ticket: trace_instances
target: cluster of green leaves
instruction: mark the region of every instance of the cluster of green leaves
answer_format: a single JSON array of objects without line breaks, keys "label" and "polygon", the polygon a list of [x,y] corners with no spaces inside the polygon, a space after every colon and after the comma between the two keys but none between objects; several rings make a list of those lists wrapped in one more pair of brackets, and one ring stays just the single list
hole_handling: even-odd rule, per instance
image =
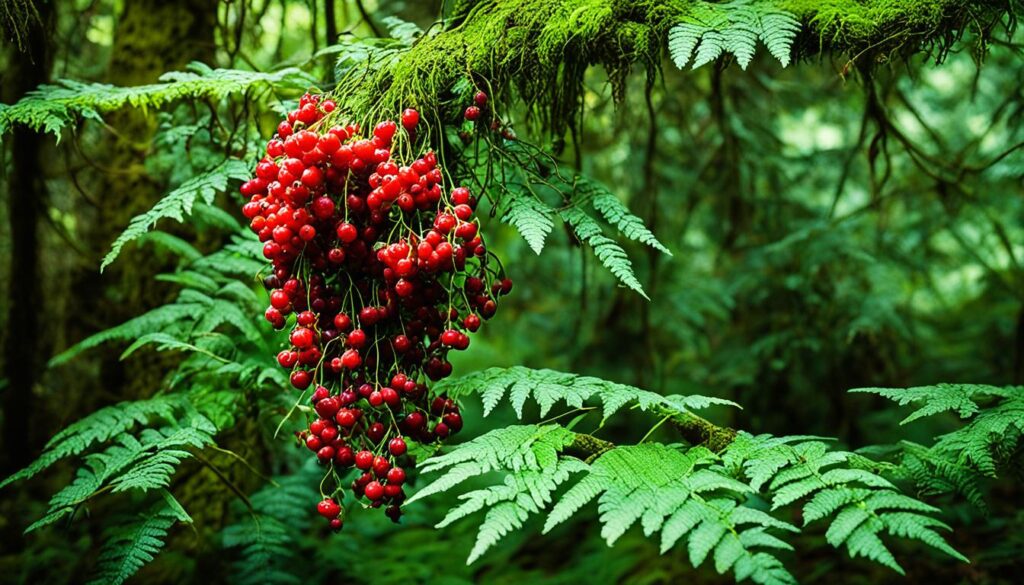
[{"label": "cluster of green leaves", "polygon": [[124,245],[143,236],[153,228],[159,220],[170,218],[182,223],[191,213],[198,200],[208,206],[212,205],[217,194],[226,191],[230,180],[246,180],[249,175],[249,168],[243,161],[236,159],[228,159],[209,170],[191,178],[160,199],[153,208],[133,218],[122,234],[112,243],[110,252],[104,257],[100,267],[101,271],[112,263],[119,255]]},{"label": "cluster of green leaves", "polygon": [[668,37],[668,47],[670,56],[677,67],[683,70],[691,60],[694,69],[717,60],[724,53],[732,53],[744,71],[753,59],[758,40],[762,41],[769,52],[785,67],[790,63],[793,43],[801,27],[798,19],[791,13],[780,9],[771,1],[734,0],[720,4],[697,2],[692,11],[670,30]]},{"label": "cluster of green leaves", "polygon": [[155,557],[164,542],[168,529],[177,522],[192,521],[168,489],[181,464],[206,448],[215,447],[214,436],[235,423],[246,404],[243,398],[259,398],[261,388],[276,390],[288,382],[273,361],[272,338],[252,321],[263,304],[251,287],[242,283],[263,268],[256,241],[240,238],[216,252],[205,256],[192,249],[179,269],[158,278],[182,285],[177,299],[113,328],[88,337],[50,361],[54,368],[90,349],[106,343],[130,342],[121,357],[127,357],[146,345],[161,351],[180,351],[185,356],[168,375],[166,387],[151,398],[104,407],[74,423],[54,436],[38,459],[24,469],[0,482],[0,487],[31,478],[64,460],[76,462],[74,479],[51,497],[46,515],[28,527],[29,532],[67,518],[103,494],[159,492],[160,497],[147,512],[129,516],[112,524],[98,559],[98,582],[122,582]]},{"label": "cluster of green leaves", "polygon": [[940,384],[905,389],[887,388],[861,388],[853,391],[881,395],[903,405],[914,403],[921,405],[900,423],[904,424],[953,411],[965,423],[960,428],[937,436],[933,445],[927,446],[908,440],[889,446],[880,446],[870,450],[891,459],[897,466],[892,472],[897,476],[913,481],[921,493],[933,496],[952,493],[960,495],[982,510],[988,511],[981,485],[985,479],[997,478],[1001,469],[1014,473],[1021,468],[1020,449],[1024,435],[1024,386],[1007,387],[973,384]]},{"label": "cluster of green leaves", "polygon": [[17,124],[26,125],[34,130],[52,133],[59,138],[62,128],[79,118],[100,120],[103,113],[126,107],[146,109],[157,108],[178,100],[221,100],[231,95],[244,93],[255,87],[303,89],[316,83],[309,75],[296,68],[287,68],[267,73],[227,69],[213,69],[202,63],[194,62],[185,71],[164,73],[159,83],[139,86],[122,87],[99,83],[86,83],[70,80],[61,80],[53,85],[43,85],[13,105],[0,105],[0,136]]},{"label": "cluster of green leaves", "polygon": [[[473,513],[486,510],[469,563],[476,560],[508,533],[522,528],[530,516],[550,510],[542,531],[548,532],[596,498],[603,537],[610,546],[638,521],[647,537],[660,531],[663,554],[684,539],[694,568],[710,556],[719,574],[732,569],[738,581],[749,578],[758,583],[791,583],[796,581],[776,554],[793,547],[779,536],[801,530],[778,515],[799,502],[804,525],[830,519],[825,537],[829,544],[903,572],[879,534],[923,542],[950,556],[966,561],[937,531],[950,529],[934,516],[939,509],[900,492],[895,484],[869,469],[874,463],[856,454],[832,449],[826,442],[811,438],[740,434],[718,455],[703,446],[686,447],[654,443],[611,447],[595,452],[593,461],[572,457],[588,439],[558,424],[505,426],[425,461],[421,471],[443,473],[436,480],[418,491],[409,503],[465,485],[467,481],[501,471],[502,482],[459,495],[463,503],[450,511],[437,527],[442,528]],[[703,397],[663,397],[628,386],[553,371],[518,368],[486,370],[445,386],[456,395],[475,390],[482,394],[485,412],[491,412],[508,390],[517,415],[532,390],[544,415],[557,400],[579,409],[587,398],[601,397],[606,418],[630,400],[644,410],[654,405],[678,415],[711,403]],[[583,474],[581,478],[558,498],[558,487]]]},{"label": "cluster of green leaves", "polygon": [[[475,161],[477,174],[485,178],[484,183],[503,221],[516,228],[534,252],[540,255],[554,227],[555,218],[561,219],[580,244],[586,244],[604,267],[622,284],[646,298],[646,294],[622,245],[606,235],[602,222],[623,238],[644,244],[668,256],[673,254],[657,238],[640,218],[633,214],[617,195],[596,180],[578,174],[568,175],[550,160],[534,152],[532,147],[521,142],[510,142],[502,146],[492,145],[496,153],[489,153]],[[500,170],[496,172],[503,180],[486,181],[494,172],[495,164]]]}]

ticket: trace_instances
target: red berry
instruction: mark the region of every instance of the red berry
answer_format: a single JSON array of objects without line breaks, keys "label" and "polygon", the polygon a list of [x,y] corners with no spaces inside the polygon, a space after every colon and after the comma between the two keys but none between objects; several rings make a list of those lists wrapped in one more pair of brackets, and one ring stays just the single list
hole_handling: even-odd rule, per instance
[{"label": "red berry", "polygon": [[358,351],[354,349],[349,349],[344,352],[341,357],[343,366],[348,369],[353,370],[357,368],[361,365],[362,361]]},{"label": "red berry", "polygon": [[395,437],[389,442],[388,447],[391,454],[395,456],[400,456],[406,453],[407,449],[407,446],[404,440],[400,437]]},{"label": "red berry", "polygon": [[375,474],[379,477],[384,477],[390,469],[391,465],[386,458],[381,456],[376,456],[373,461],[372,468]]},{"label": "red berry", "polygon": [[294,370],[290,376],[290,382],[295,389],[303,390],[309,387],[312,380],[310,373],[304,370]]},{"label": "red berry", "polygon": [[465,119],[469,121],[476,121],[480,116],[481,111],[479,107],[475,106],[470,106],[465,109],[464,115]]},{"label": "red berry", "polygon": [[378,481],[371,481],[365,486],[364,491],[367,498],[372,501],[380,500],[384,493],[384,488]]},{"label": "red berry", "polygon": [[374,457],[370,451],[364,450],[355,453],[355,465],[358,469],[366,471],[370,469],[373,463]]},{"label": "red berry", "polygon": [[326,498],[317,505],[317,512],[326,519],[335,519],[339,514],[341,510],[340,506],[331,498]]},{"label": "red berry", "polygon": [[405,482],[406,474],[404,470],[400,467],[395,466],[391,468],[387,473],[387,482],[391,484],[399,485]]},{"label": "red berry", "polygon": [[401,119],[403,127],[408,131],[412,131],[417,125],[419,121],[419,113],[414,109],[409,108],[403,111]]}]

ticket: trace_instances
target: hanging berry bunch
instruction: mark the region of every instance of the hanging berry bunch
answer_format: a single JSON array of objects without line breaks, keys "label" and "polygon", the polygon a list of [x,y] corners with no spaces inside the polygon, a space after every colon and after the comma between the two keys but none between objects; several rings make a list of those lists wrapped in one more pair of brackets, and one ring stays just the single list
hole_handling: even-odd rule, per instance
[{"label": "hanging berry bunch", "polygon": [[445,174],[432,151],[410,161],[399,161],[397,144],[413,136],[420,116],[411,108],[402,113],[403,134],[393,120],[382,121],[365,138],[357,125],[332,125],[335,102],[308,93],[280,125],[255,170],[255,177],[243,184],[240,192],[249,199],[242,208],[274,269],[264,280],[271,302],[264,316],[276,329],[290,328],[290,347],[277,354],[279,364],[290,371],[290,384],[300,391],[312,390],[308,430],[297,435],[327,469],[324,486],[333,486],[316,508],[335,530],[342,528],[342,477],[354,467],[359,474],[350,486],[356,498],[373,507],[385,506],[389,518],[399,520],[409,459],[407,440],[430,444],[459,431],[464,426],[457,404],[445,396],[432,396],[427,383],[451,375],[450,350],[467,350],[471,333],[495,313],[497,297],[510,291],[512,284],[482,240],[475,215],[476,199],[464,186],[445,190]]}]

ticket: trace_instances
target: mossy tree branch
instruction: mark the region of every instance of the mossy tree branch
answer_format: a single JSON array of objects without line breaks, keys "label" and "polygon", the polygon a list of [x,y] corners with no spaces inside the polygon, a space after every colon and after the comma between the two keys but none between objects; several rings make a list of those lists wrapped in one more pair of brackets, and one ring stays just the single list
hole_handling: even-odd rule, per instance
[{"label": "mossy tree branch", "polygon": [[[459,3],[447,20],[448,29],[424,37],[408,49],[368,70],[360,68],[340,83],[339,97],[349,114],[368,121],[394,116],[407,106],[438,115],[427,123],[435,134],[441,122],[456,122],[470,95],[479,87],[507,104],[515,100],[523,102],[530,116],[554,136],[561,136],[573,124],[582,105],[583,77],[588,67],[602,64],[614,81],[636,63],[645,63],[648,76],[656,75],[664,53],[669,29],[698,9],[697,3],[669,0],[484,0]],[[941,60],[968,31],[983,41],[1001,24],[1012,30],[1020,7],[1016,2],[932,0],[886,0],[815,2],[808,0],[776,0],[772,6],[792,13],[803,25],[794,47],[795,58],[807,58],[824,53],[847,54],[851,63],[877,63],[922,52]],[[718,10],[729,10],[728,6],[716,5]]]}]

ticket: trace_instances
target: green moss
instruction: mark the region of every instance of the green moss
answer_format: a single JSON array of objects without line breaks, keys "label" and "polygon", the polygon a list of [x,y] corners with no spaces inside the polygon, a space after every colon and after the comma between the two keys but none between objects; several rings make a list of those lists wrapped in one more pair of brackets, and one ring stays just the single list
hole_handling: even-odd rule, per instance
[{"label": "green moss", "polygon": [[[450,28],[422,39],[385,67],[369,72],[354,72],[340,84],[339,99],[350,113],[366,122],[396,116],[404,107],[416,107],[428,115],[428,123],[435,129],[441,121],[457,121],[470,93],[481,87],[499,101],[522,100],[535,120],[556,136],[563,135],[581,107],[582,80],[587,67],[601,63],[610,73],[614,86],[622,88],[622,75],[636,63],[646,64],[647,75],[656,75],[669,29],[683,18],[707,11],[707,3],[670,0],[485,0],[460,3],[460,11],[450,17]],[[967,3],[943,0],[774,0],[771,5],[794,13],[805,26],[796,44],[797,56],[807,57],[822,52],[844,53],[871,63],[877,56],[936,49],[940,58],[968,28],[984,33],[1005,18],[1008,7],[983,2]]]}]

